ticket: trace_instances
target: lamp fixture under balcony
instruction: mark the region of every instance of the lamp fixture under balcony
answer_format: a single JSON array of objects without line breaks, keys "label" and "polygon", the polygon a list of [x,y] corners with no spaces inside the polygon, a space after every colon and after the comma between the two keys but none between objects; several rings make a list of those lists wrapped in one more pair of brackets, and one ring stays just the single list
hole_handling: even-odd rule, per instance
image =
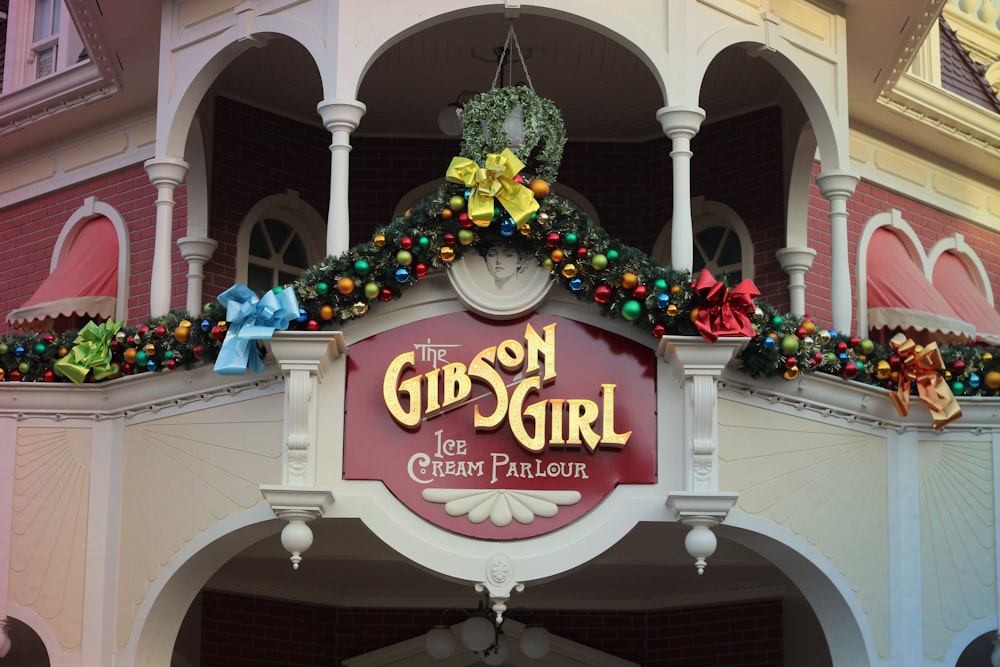
[{"label": "lamp fixture under balcony", "polygon": [[[505,663],[512,649],[512,641],[504,632],[504,625],[508,620],[481,602],[475,612],[462,611],[467,620],[453,626],[442,623],[434,626],[425,636],[425,649],[432,658],[444,660],[452,656],[460,644],[487,665],[500,665]],[[541,625],[533,624],[524,627],[516,636],[518,649],[525,657],[540,659],[549,653],[551,645],[551,634]],[[446,610],[443,615],[453,610]]]}]

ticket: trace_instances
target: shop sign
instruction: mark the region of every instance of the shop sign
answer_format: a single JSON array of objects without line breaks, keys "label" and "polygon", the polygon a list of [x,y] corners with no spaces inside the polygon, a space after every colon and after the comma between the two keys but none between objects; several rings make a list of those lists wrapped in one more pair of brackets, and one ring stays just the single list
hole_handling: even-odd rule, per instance
[{"label": "shop sign", "polygon": [[464,311],[414,322],[355,343],[349,349],[344,454],[344,478],[382,481],[407,508],[441,528],[471,537],[497,540],[520,539],[552,532],[584,516],[620,484],[653,484],[656,480],[654,352],[647,347],[599,328],[550,314],[537,313],[513,321],[489,321]]}]

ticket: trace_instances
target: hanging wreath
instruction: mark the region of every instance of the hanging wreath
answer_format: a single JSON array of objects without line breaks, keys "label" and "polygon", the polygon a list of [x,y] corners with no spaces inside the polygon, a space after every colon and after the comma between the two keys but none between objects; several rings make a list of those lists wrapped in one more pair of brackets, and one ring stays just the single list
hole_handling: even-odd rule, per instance
[{"label": "hanging wreath", "polygon": [[[467,102],[458,112],[463,126],[462,156],[483,164],[490,153],[499,154],[507,147],[523,162],[528,165],[528,171],[550,183],[555,182],[561,161],[566,138],[565,129],[560,112],[551,101],[540,97],[529,86],[520,85],[495,88],[477,95]],[[523,138],[519,146],[512,146],[506,125],[516,107],[520,107],[523,121]]]}]

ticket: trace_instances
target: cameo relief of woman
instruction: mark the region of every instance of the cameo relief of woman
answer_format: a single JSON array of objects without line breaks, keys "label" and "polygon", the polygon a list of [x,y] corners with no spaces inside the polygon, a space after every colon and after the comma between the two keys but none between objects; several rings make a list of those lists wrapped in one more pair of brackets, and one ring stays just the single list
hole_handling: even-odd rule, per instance
[{"label": "cameo relief of woman", "polygon": [[489,247],[484,256],[487,270],[492,277],[496,288],[501,290],[507,282],[524,272],[529,265],[531,257],[518,251],[513,247],[501,245],[494,245]]}]

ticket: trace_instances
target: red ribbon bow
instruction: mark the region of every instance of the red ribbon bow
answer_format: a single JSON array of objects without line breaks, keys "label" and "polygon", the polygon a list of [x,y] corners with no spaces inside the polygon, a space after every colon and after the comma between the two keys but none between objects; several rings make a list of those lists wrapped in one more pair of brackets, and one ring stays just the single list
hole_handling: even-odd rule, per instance
[{"label": "red ribbon bow", "polygon": [[754,331],[749,318],[756,308],[752,298],[761,295],[751,279],[745,279],[729,291],[723,283],[716,280],[708,270],[703,268],[694,286],[694,291],[703,299],[699,305],[695,326],[703,337],[710,342],[715,342],[719,337],[738,336],[754,336]]}]

